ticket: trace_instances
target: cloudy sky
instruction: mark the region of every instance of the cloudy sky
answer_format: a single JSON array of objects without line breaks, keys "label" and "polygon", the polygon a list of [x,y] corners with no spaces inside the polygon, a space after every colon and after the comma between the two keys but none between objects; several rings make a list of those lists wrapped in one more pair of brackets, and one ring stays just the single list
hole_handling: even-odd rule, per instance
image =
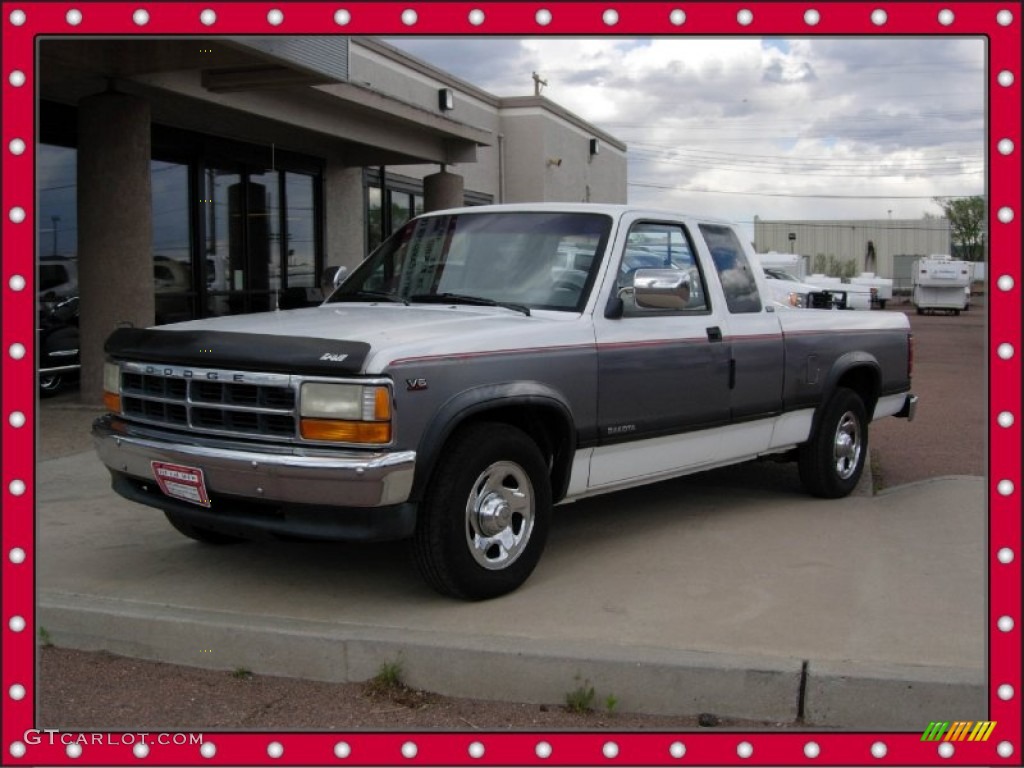
[{"label": "cloudy sky", "polygon": [[980,38],[562,38],[385,38],[388,42],[500,97],[532,94],[534,70],[548,81],[543,94],[628,144],[628,202],[719,215],[748,224],[757,215],[766,219],[916,218],[940,212],[932,197],[982,195],[985,184],[985,44]]}]

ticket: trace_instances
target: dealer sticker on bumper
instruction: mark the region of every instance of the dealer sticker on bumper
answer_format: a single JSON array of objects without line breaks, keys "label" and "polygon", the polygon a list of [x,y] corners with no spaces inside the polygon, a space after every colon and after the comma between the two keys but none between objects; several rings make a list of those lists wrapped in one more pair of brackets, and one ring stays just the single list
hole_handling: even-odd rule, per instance
[{"label": "dealer sticker on bumper", "polygon": [[203,471],[198,468],[152,461],[151,465],[154,476],[160,488],[165,495],[209,508],[211,503],[206,489]]}]

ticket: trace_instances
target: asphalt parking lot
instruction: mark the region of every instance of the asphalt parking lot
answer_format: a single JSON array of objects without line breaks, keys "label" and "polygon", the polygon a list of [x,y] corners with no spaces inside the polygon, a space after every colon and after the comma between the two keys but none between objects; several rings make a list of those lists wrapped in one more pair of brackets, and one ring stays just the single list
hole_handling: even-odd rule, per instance
[{"label": "asphalt parking lot", "polygon": [[[386,661],[401,657],[411,685],[451,695],[557,705],[580,679],[615,693],[622,711],[674,714],[713,712],[732,717],[844,727],[887,728],[916,727],[923,707],[949,706],[982,720],[985,698],[985,381],[985,314],[980,306],[960,317],[910,317],[917,341],[914,388],[922,400],[915,423],[892,419],[872,426],[874,485],[848,499],[825,503],[802,495],[793,466],[760,462],[561,507],[543,561],[526,588],[497,602],[464,605],[439,598],[420,584],[401,544],[366,547],[260,543],[212,551],[177,536],[155,511],[125,502],[110,492],[105,472],[90,452],[86,429],[96,410],[78,405],[71,394],[43,404],[38,425],[38,621],[57,645],[224,670],[242,667],[257,673],[332,681],[366,680]],[[40,721],[54,728],[53,712],[68,712],[40,701]],[[127,699],[120,715],[132,716]]]}]

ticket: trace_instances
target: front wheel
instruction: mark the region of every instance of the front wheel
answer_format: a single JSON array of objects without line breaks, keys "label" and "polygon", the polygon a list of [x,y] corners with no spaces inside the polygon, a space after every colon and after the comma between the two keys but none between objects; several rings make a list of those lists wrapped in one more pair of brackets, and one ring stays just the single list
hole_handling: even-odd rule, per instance
[{"label": "front wheel", "polygon": [[549,476],[543,455],[537,446],[523,431],[501,423],[476,423],[461,430],[445,445],[443,458],[420,509],[413,545],[415,563],[429,585],[442,594],[469,600],[489,599],[511,592],[523,584],[537,565],[546,541],[552,502]]},{"label": "front wheel", "polygon": [[802,484],[813,495],[824,498],[838,498],[846,496],[857,486],[864,468],[868,447],[868,423],[865,406],[860,396],[851,389],[840,387],[833,394],[824,407],[810,440],[799,448],[799,473]]}]

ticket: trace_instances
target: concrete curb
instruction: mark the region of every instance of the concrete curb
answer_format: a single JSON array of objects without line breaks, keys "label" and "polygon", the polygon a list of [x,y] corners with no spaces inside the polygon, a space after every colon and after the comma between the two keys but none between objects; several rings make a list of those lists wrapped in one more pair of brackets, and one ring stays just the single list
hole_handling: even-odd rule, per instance
[{"label": "concrete curb", "polygon": [[986,677],[984,671],[953,668],[877,665],[852,663],[810,662],[805,697],[805,721],[820,726],[875,731],[922,731],[932,720],[952,720],[979,721],[987,719],[988,710]]},{"label": "concrete curb", "polygon": [[562,706],[569,691],[594,686],[597,705],[614,695],[620,711],[672,715],[693,715],[708,712],[725,717],[791,723],[802,717],[808,726],[863,729],[918,730],[937,717],[981,719],[986,707],[983,671],[900,666],[872,666],[782,659],[589,643],[443,633],[293,619],[253,618],[247,615],[94,597],[63,592],[41,592],[36,617],[58,646],[216,669],[246,668],[256,673],[335,682],[358,682],[373,678],[383,663],[401,661],[406,684],[445,695]]}]

